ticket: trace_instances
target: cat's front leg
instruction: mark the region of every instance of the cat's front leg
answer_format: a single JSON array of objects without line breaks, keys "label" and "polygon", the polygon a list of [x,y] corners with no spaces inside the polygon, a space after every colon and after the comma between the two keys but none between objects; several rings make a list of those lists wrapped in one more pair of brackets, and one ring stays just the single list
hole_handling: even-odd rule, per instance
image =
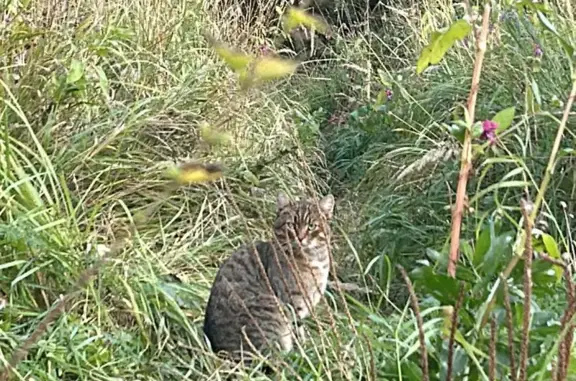
[{"label": "cat's front leg", "polygon": [[296,339],[302,344],[309,340],[307,339],[309,338],[307,333],[303,322],[299,321],[294,324],[294,328]]}]

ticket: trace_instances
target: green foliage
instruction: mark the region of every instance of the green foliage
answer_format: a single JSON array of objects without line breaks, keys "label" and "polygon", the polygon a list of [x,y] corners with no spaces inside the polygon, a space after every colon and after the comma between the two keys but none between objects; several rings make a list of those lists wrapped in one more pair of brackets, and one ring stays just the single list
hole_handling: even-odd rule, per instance
[{"label": "green foliage", "polygon": [[[435,32],[414,68],[415,48],[425,44],[417,37],[452,18],[453,10],[426,1],[421,4],[423,17],[404,17],[408,10],[386,15],[374,12],[369,24],[332,36],[333,60],[261,67],[256,74],[278,80],[240,94],[224,65],[201,36],[216,25],[219,39],[246,52],[240,59],[224,49],[224,61],[241,72],[254,62],[264,31],[238,23],[234,15],[219,19],[187,0],[169,0],[160,13],[139,2],[95,3],[83,0],[72,10],[48,12],[48,21],[33,4],[11,3],[1,36],[0,123],[0,295],[8,303],[0,312],[0,355],[3,365],[45,314],[127,225],[155,206],[149,220],[135,231],[126,249],[106,264],[16,368],[21,376],[40,380],[89,379],[224,379],[227,367],[210,352],[200,330],[208,288],[221,261],[245,239],[269,237],[277,189],[295,193],[331,190],[339,196],[334,233],[337,278],[357,286],[341,295],[331,286],[317,319],[305,322],[312,339],[281,360],[278,379],[358,379],[421,380],[418,336],[405,287],[392,269],[399,262],[409,269],[420,301],[432,380],[445,380],[448,351],[446,308],[457,301],[461,282],[465,288],[454,350],[454,379],[482,380],[488,371],[489,324],[482,320],[489,310],[499,326],[496,358],[499,381],[510,373],[502,287],[498,277],[515,254],[520,222],[517,203],[525,192],[536,195],[572,79],[570,52],[576,37],[568,14],[529,1],[503,10],[490,38],[474,121],[466,121],[462,106],[469,91],[473,46],[452,47],[469,36],[472,26],[461,19],[443,32]],[[563,310],[567,304],[560,267],[539,259],[543,253],[557,260],[573,245],[574,136],[565,134],[541,219],[548,224],[535,230],[530,362],[529,375],[551,380],[548,367],[556,355]],[[458,140],[471,127],[477,150],[461,241],[461,258],[455,280],[446,275],[450,208],[458,173]],[[167,195],[164,173],[182,158],[223,162],[225,178],[213,184],[189,184]],[[523,274],[521,261],[508,279],[517,349],[523,317]],[[496,145],[482,141],[482,120],[498,123]],[[245,379],[268,379],[260,371],[239,370]],[[429,64],[443,65],[419,76]],[[234,10],[220,0],[211,6]],[[544,55],[535,58],[534,45],[540,46]],[[495,294],[494,307],[487,302]]]},{"label": "green foliage", "polygon": [[509,107],[497,113],[492,119],[493,122],[497,123],[498,127],[496,131],[500,133],[504,132],[511,125],[515,115],[515,107]]}]

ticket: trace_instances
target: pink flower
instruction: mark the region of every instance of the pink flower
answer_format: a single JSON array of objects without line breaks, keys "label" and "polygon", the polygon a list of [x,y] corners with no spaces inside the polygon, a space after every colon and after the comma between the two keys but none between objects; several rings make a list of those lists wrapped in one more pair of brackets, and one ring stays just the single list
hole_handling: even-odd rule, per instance
[{"label": "pink flower", "polygon": [[487,140],[491,143],[489,144],[494,144],[496,140],[496,129],[498,128],[498,124],[496,122],[489,120],[485,120],[482,125],[482,127],[483,131],[481,135],[481,139]]},{"label": "pink flower", "polygon": [[386,89],[385,91],[387,98],[388,101],[392,100],[393,94],[392,90],[390,89]]},{"label": "pink flower", "polygon": [[538,44],[537,43],[534,47],[534,52],[533,50],[534,57],[538,58],[542,57],[543,53],[543,51],[540,45]]},{"label": "pink flower", "polygon": [[266,45],[261,45],[259,49],[261,55],[265,56],[270,54],[271,53],[271,49]]}]

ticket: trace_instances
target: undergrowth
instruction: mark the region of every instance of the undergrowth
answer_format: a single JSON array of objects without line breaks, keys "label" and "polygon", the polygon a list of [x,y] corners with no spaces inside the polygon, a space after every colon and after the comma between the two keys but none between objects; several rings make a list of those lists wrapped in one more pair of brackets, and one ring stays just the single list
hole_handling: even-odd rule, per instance
[{"label": "undergrowth", "polygon": [[[367,17],[343,17],[346,1],[329,12],[334,34],[324,42],[322,56],[300,62],[295,75],[258,88],[240,90],[235,74],[218,59],[205,38],[209,34],[245,51],[274,50],[280,31],[258,19],[249,24],[236,12],[223,12],[226,1],[207,3],[185,0],[122,2],[79,1],[54,5],[4,0],[0,28],[1,105],[0,172],[0,370],[4,373],[15,351],[65,294],[72,299],[11,373],[15,379],[56,380],[171,379],[220,380],[233,370],[244,379],[268,379],[259,369],[232,369],[211,353],[201,331],[205,303],[218,265],[244,240],[270,238],[275,196],[280,189],[292,195],[336,194],[333,281],[314,319],[306,323],[312,339],[272,365],[285,379],[422,380],[427,370],[420,366],[421,338],[425,338],[430,379],[485,379],[512,379],[510,360],[525,340],[520,334],[526,303],[532,304],[529,379],[551,379],[553,364],[561,363],[563,340],[559,331],[570,328],[570,287],[575,212],[574,113],[566,107],[575,76],[565,44],[576,46],[573,9],[568,1],[553,3],[544,22],[533,9],[494,2],[474,121],[489,120],[504,108],[515,107],[514,123],[491,144],[476,138],[474,146],[484,148],[473,160],[460,242],[461,257],[455,278],[447,275],[451,224],[462,151],[461,142],[443,126],[463,119],[476,55],[473,35],[456,43],[440,63],[417,75],[414,66],[431,33],[481,9],[446,2],[383,2]],[[499,278],[511,259],[524,249],[521,199],[536,199],[546,174],[557,130],[566,111],[565,130],[539,215],[532,219],[535,235],[532,249],[546,260],[534,259],[532,300],[525,301],[525,272],[517,265],[507,283]],[[189,159],[223,164],[225,177],[211,183],[169,188],[164,176],[167,167]],[[202,125],[217,125],[231,138],[228,145],[211,146],[201,136]],[[420,306],[410,305],[405,281],[394,268],[398,263],[409,271]],[[517,330],[511,341],[501,329],[496,335],[492,318],[502,328],[510,316]],[[98,269],[78,290],[68,291],[93,268]],[[550,22],[566,44],[550,33]],[[567,374],[576,375],[573,360]]]}]

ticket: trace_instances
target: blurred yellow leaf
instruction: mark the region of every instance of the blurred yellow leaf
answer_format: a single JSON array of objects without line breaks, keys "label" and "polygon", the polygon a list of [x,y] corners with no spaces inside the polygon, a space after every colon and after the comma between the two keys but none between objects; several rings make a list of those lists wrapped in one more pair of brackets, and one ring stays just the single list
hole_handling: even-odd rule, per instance
[{"label": "blurred yellow leaf", "polygon": [[290,74],[294,72],[297,66],[295,62],[291,60],[270,57],[262,58],[255,62],[253,69],[253,74],[256,79],[265,80],[271,80],[285,76]]},{"label": "blurred yellow leaf", "polygon": [[260,81],[267,81],[277,79],[290,74],[294,72],[297,66],[297,63],[291,60],[268,57],[260,58],[243,70],[239,71],[239,81],[243,89],[245,89]]},{"label": "blurred yellow leaf", "polygon": [[240,52],[238,52],[221,45],[214,47],[215,51],[232,69],[236,71],[241,70],[247,67],[250,62],[255,58],[251,56]]},{"label": "blurred yellow leaf", "polygon": [[168,175],[180,184],[199,183],[213,181],[222,177],[222,169],[220,165],[216,164],[205,164],[194,162],[188,162],[180,165],[180,166],[171,168],[168,172]]},{"label": "blurred yellow leaf", "polygon": [[328,30],[328,25],[324,21],[317,17],[301,9],[294,7],[289,7],[284,17],[284,22],[283,22],[285,31],[288,32],[300,26],[308,27],[309,29],[313,29],[323,34],[326,34]]},{"label": "blurred yellow leaf", "polygon": [[239,79],[241,84],[245,88],[260,80],[266,81],[276,79],[293,73],[297,67],[297,63],[291,60],[272,57],[258,57],[235,51],[216,41],[208,36],[208,41],[214,48],[217,54],[234,70],[239,74]]},{"label": "blurred yellow leaf", "polygon": [[205,122],[200,125],[200,135],[202,139],[211,145],[225,145],[229,144],[231,140],[231,136],[229,134],[221,132],[211,127],[208,123]]},{"label": "blurred yellow leaf", "polygon": [[209,45],[211,45],[219,57],[229,65],[233,70],[238,71],[244,69],[250,62],[254,60],[254,57],[241,52],[230,48],[224,44],[218,41],[209,35],[205,35]]}]

